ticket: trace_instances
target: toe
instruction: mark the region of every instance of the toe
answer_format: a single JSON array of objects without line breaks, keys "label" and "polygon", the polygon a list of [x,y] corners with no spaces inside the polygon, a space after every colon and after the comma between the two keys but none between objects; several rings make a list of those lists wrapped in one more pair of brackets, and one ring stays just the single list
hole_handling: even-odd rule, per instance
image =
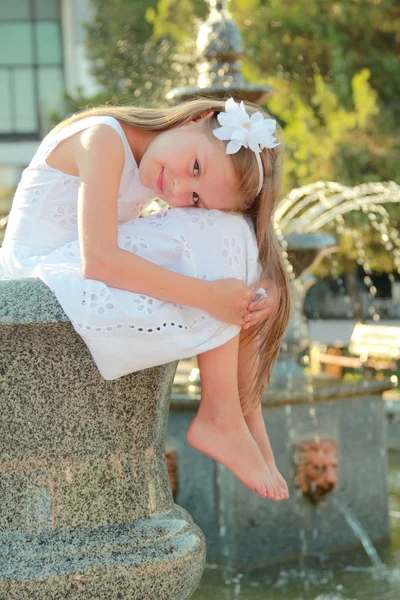
[{"label": "toe", "polygon": [[265,497],[266,493],[266,489],[264,485],[262,483],[258,485],[256,490],[258,494],[262,497]]},{"label": "toe", "polygon": [[265,484],[265,485],[267,492],[267,497],[272,500],[274,500],[274,496],[275,496],[273,487],[272,487],[269,482],[268,484]]},{"label": "toe", "polygon": [[289,492],[287,484],[283,478],[281,476],[279,479],[279,485],[281,489],[283,489],[284,492],[288,494]]},{"label": "toe", "polygon": [[268,490],[267,486],[263,483],[262,483],[258,485],[255,490],[261,497],[268,497]]},{"label": "toe", "polygon": [[282,498],[282,489],[278,481],[275,480],[274,483],[275,499],[277,500],[281,500]]}]

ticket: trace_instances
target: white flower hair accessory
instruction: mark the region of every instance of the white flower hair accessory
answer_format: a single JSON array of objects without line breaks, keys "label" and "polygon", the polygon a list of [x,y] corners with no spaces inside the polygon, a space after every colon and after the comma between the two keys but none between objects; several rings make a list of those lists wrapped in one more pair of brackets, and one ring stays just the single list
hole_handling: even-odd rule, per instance
[{"label": "white flower hair accessory", "polygon": [[254,113],[250,117],[246,111],[243,101],[239,104],[235,102],[233,98],[229,98],[225,104],[225,112],[220,112],[217,117],[221,126],[213,130],[213,134],[220,140],[225,141],[230,140],[226,149],[226,154],[235,154],[241,147],[250,148],[255,154],[259,168],[259,184],[257,194],[260,192],[263,182],[263,169],[261,159],[259,155],[264,148],[272,148],[279,145],[273,133],[275,132],[277,123],[272,119],[267,119],[259,112]]}]

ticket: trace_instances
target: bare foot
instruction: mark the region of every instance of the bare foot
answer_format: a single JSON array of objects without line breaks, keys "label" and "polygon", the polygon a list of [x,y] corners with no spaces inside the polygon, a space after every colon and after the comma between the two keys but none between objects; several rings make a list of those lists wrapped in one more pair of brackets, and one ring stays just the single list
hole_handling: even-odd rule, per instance
[{"label": "bare foot", "polygon": [[278,489],[278,500],[289,499],[289,492],[287,484],[285,480],[278,470],[275,461],[268,435],[265,429],[264,423],[260,424],[251,419],[245,421],[252,436],[256,442],[265,461],[270,471],[272,480],[273,480],[275,485]]},{"label": "bare foot", "polygon": [[192,447],[218,461],[227,468],[250,489],[263,497],[267,497],[276,500],[280,499],[281,492],[276,478],[268,467],[256,442],[253,438],[244,419],[238,420],[233,423],[217,423],[209,419],[196,415],[188,428],[186,439]]},{"label": "bare foot", "polygon": [[281,474],[278,470],[274,459],[270,454],[267,449],[264,441],[259,442],[254,438],[257,443],[265,461],[269,468],[273,479],[276,483],[279,489],[279,499],[284,500],[289,498],[289,492],[287,484],[285,480]]}]

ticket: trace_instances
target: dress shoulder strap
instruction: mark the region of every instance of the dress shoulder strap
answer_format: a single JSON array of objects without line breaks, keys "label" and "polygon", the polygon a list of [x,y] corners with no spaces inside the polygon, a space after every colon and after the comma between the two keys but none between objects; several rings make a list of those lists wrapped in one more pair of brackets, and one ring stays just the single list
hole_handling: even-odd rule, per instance
[{"label": "dress shoulder strap", "polygon": [[[125,153],[125,159],[124,172],[138,166],[136,161],[133,155],[123,128],[117,119],[108,115],[89,115],[91,116],[84,117],[66,126],[56,133],[50,132],[43,141],[45,145],[44,151],[47,155],[53,149],[62,141],[83,130],[100,124],[105,124],[115,129],[120,136],[124,145]],[[48,146],[48,150],[46,153],[46,146]]]}]

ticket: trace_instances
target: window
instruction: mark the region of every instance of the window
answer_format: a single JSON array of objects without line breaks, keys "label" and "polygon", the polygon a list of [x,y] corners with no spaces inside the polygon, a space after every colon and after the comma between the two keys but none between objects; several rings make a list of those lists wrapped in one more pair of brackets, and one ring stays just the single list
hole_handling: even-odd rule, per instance
[{"label": "window", "polygon": [[19,137],[41,138],[50,128],[50,113],[62,106],[64,86],[61,29],[60,0],[12,0],[0,3],[0,138]]}]

